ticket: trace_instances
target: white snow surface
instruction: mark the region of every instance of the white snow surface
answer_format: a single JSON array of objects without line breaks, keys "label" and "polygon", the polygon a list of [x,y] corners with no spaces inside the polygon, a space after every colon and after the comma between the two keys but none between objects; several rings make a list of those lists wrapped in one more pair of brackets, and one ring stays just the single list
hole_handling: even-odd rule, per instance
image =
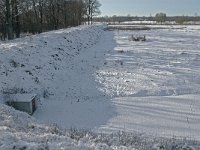
[{"label": "white snow surface", "polygon": [[[0,105],[0,111],[1,115],[0,120],[0,150],[23,149],[35,150],[40,149],[54,149],[56,150],[61,149],[65,149],[67,148],[76,150],[81,149],[89,149],[90,147],[86,145],[84,147],[84,144],[80,144],[76,141],[66,136],[62,135],[56,134],[57,130],[55,127],[37,123],[34,119],[30,118],[27,114],[19,112],[10,108],[9,107],[4,105]],[[59,129],[58,132],[59,134]]]},{"label": "white snow surface", "polygon": [[[200,62],[200,43],[199,28],[190,26],[185,26],[176,29],[172,26],[168,26],[168,29],[163,29],[144,31],[119,31],[114,33],[114,49],[108,52],[105,59],[105,65],[98,70],[96,80],[102,84],[101,90],[112,97],[111,104],[115,112],[115,116],[111,117],[106,124],[99,127],[100,131],[112,131],[119,130],[144,132],[150,135],[156,135],[168,137],[174,136],[200,139],[200,130],[199,126],[200,115],[199,106],[200,80],[199,76],[200,72],[199,66]],[[146,35],[147,41],[141,42],[130,41],[131,35],[138,36]]]},{"label": "white snow surface", "polygon": [[[110,149],[109,144],[91,142],[90,139],[77,141],[70,138],[66,134],[55,127],[47,124],[56,124],[60,127],[67,129],[75,127],[81,129],[87,129],[94,132],[105,133],[112,133],[120,131],[143,133],[147,136],[160,137],[165,137],[169,138],[174,137],[200,140],[200,104],[199,100],[200,96],[200,51],[199,53],[200,45],[200,28],[191,26],[186,26],[179,28],[175,28],[170,26],[166,29],[161,29],[145,31],[104,31],[102,26],[79,26],[79,27],[49,32],[7,42],[0,42],[0,88],[1,92],[0,99],[0,149],[23,149],[23,146],[30,149],[48,148],[53,149]],[[39,99],[38,108],[33,117],[29,116],[23,112],[19,112],[3,104],[8,93],[26,93],[37,94]],[[145,35],[148,40],[144,42],[138,42],[130,41],[131,35]],[[112,149],[134,149],[117,145],[119,147],[112,147]]]}]

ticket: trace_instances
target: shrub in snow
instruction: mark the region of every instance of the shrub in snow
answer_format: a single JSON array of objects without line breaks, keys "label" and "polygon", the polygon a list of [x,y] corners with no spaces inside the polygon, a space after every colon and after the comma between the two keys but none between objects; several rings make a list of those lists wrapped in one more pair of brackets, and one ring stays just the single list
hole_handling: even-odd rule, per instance
[{"label": "shrub in snow", "polygon": [[34,78],[35,83],[39,84],[39,78],[37,77]]},{"label": "shrub in snow", "polygon": [[75,128],[71,128],[68,132],[68,133],[70,137],[70,138],[74,139],[78,141],[83,138],[86,137],[88,137],[88,135],[91,135],[91,132],[87,130],[83,130]]},{"label": "shrub in snow", "polygon": [[19,62],[18,64],[15,60],[11,59],[13,60],[10,60],[10,63],[11,67],[17,68],[19,66]]},{"label": "shrub in snow", "polygon": [[49,93],[47,89],[46,88],[43,92],[43,98],[48,98],[50,94]]},{"label": "shrub in snow", "polygon": [[130,40],[135,41],[146,41],[146,36],[145,35],[143,36],[136,36],[132,35],[130,39]]},{"label": "shrub in snow", "polygon": [[119,53],[124,53],[126,51],[122,50],[118,50]]},{"label": "shrub in snow", "polygon": [[101,143],[99,143],[97,144],[95,149],[98,150],[109,150],[110,148],[107,144]]}]

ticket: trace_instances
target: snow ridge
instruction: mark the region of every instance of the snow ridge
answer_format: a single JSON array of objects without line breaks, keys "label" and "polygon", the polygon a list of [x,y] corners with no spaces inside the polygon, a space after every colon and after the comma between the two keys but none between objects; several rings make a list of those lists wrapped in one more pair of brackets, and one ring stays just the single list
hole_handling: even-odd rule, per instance
[{"label": "snow ridge", "polygon": [[52,97],[59,99],[65,99],[65,97],[60,97],[60,95],[66,95],[65,93],[67,90],[64,85],[71,80],[66,77],[67,73],[66,70],[73,69],[73,65],[72,63],[75,57],[81,52],[95,44],[100,36],[102,27],[98,26],[81,26],[79,27],[71,28],[66,30],[62,29],[62,30],[48,32],[37,35],[30,36],[25,38],[19,39],[9,42],[2,43],[0,46],[0,89],[1,93],[34,93],[41,97],[47,98]]}]

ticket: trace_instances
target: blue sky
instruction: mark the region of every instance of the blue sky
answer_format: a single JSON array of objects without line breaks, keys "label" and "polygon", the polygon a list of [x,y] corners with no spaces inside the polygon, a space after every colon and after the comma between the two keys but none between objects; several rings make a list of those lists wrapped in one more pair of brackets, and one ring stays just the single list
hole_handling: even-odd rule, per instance
[{"label": "blue sky", "polygon": [[102,13],[101,16],[105,16],[106,15],[110,16],[115,15],[125,15],[129,14],[135,16],[150,16],[150,13],[153,17],[156,13],[161,12],[163,12],[167,14],[168,16],[171,15],[194,15],[196,12],[199,16],[200,14],[200,0],[99,0],[102,5],[100,9],[101,9]]}]

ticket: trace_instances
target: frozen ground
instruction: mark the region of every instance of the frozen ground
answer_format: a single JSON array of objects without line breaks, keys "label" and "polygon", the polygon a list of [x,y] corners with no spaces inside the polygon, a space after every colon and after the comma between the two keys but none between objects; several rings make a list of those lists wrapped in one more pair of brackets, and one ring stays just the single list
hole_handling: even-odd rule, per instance
[{"label": "frozen ground", "polygon": [[[113,97],[111,101],[111,105],[114,106],[116,115],[108,120],[108,122],[99,129],[104,130],[113,130],[138,131],[161,136],[182,136],[191,138],[200,139],[199,134],[200,130],[199,126],[200,122],[199,108],[200,78],[199,76],[200,72],[199,66],[200,60],[200,54],[199,50],[200,46],[199,41],[200,37],[198,27],[189,27],[176,29],[172,28],[160,30],[140,31],[123,31],[115,32],[114,37],[116,43],[114,49],[107,53],[105,60],[105,65],[98,70],[97,79],[102,85],[101,90],[109,95]],[[132,35],[146,35],[147,41],[145,42],[138,42],[130,41],[129,38]]]},{"label": "frozen ground", "polygon": [[[100,132],[116,132],[120,130],[130,132],[135,131],[157,136],[172,137],[174,136],[200,139],[199,134],[200,130],[199,126],[200,122],[200,103],[198,102],[200,90],[200,71],[198,66],[200,62],[199,43],[199,31],[192,28],[186,28],[143,31],[135,31],[103,32],[101,38],[97,44],[81,53],[73,60],[76,65],[73,70],[68,72],[66,76],[70,77],[70,81],[67,81],[67,86],[72,88],[75,93],[71,95],[67,95],[66,99],[57,101],[53,100],[49,101],[45,101],[41,108],[36,112],[35,117],[48,122],[55,122],[67,128],[74,127],[89,129]],[[130,41],[129,38],[132,35],[146,35],[148,41],[144,42],[138,42]]]},{"label": "frozen ground", "polygon": [[[141,137],[143,148],[150,146],[152,149],[152,143],[163,143],[158,140],[145,140],[148,136],[169,138],[173,137],[200,140],[200,127],[200,104],[199,100],[200,96],[200,74],[199,63],[200,65],[199,38],[200,28],[191,26],[180,28],[169,27],[166,29],[143,31],[104,31],[101,26],[94,26],[90,27],[82,26],[81,27],[64,30],[54,31],[38,35],[0,44],[0,83],[1,93],[0,108],[1,112],[0,121],[1,141],[0,146],[6,149],[9,142],[13,142],[19,146],[26,145],[27,147],[38,148],[38,143],[41,140],[35,140],[30,136],[27,139],[27,132],[31,135],[33,134],[39,139],[45,135],[47,140],[41,143],[43,148],[47,145],[51,148],[58,149],[63,145],[63,149],[70,146],[74,149],[108,149],[112,146],[115,136],[109,139],[110,145],[103,140],[101,144],[93,141],[88,137],[79,143],[69,138],[65,133],[57,131],[57,128],[45,125],[55,123],[64,128],[69,128],[74,127],[102,133],[116,133],[120,130],[125,132],[142,133]],[[4,101],[3,93],[36,93],[40,98],[39,107],[33,116],[45,124],[41,124],[24,114],[15,111],[3,105]],[[147,41],[143,42],[138,42],[130,41],[131,35],[146,35]],[[46,144],[48,140],[55,142],[59,140],[58,144],[50,145]],[[121,149],[125,148],[118,143],[118,147],[112,149]],[[33,132],[31,124],[34,124],[35,129]],[[52,136],[52,131],[56,130],[56,134]],[[180,149],[186,147],[183,143]],[[134,142],[138,142],[138,136]]]}]

